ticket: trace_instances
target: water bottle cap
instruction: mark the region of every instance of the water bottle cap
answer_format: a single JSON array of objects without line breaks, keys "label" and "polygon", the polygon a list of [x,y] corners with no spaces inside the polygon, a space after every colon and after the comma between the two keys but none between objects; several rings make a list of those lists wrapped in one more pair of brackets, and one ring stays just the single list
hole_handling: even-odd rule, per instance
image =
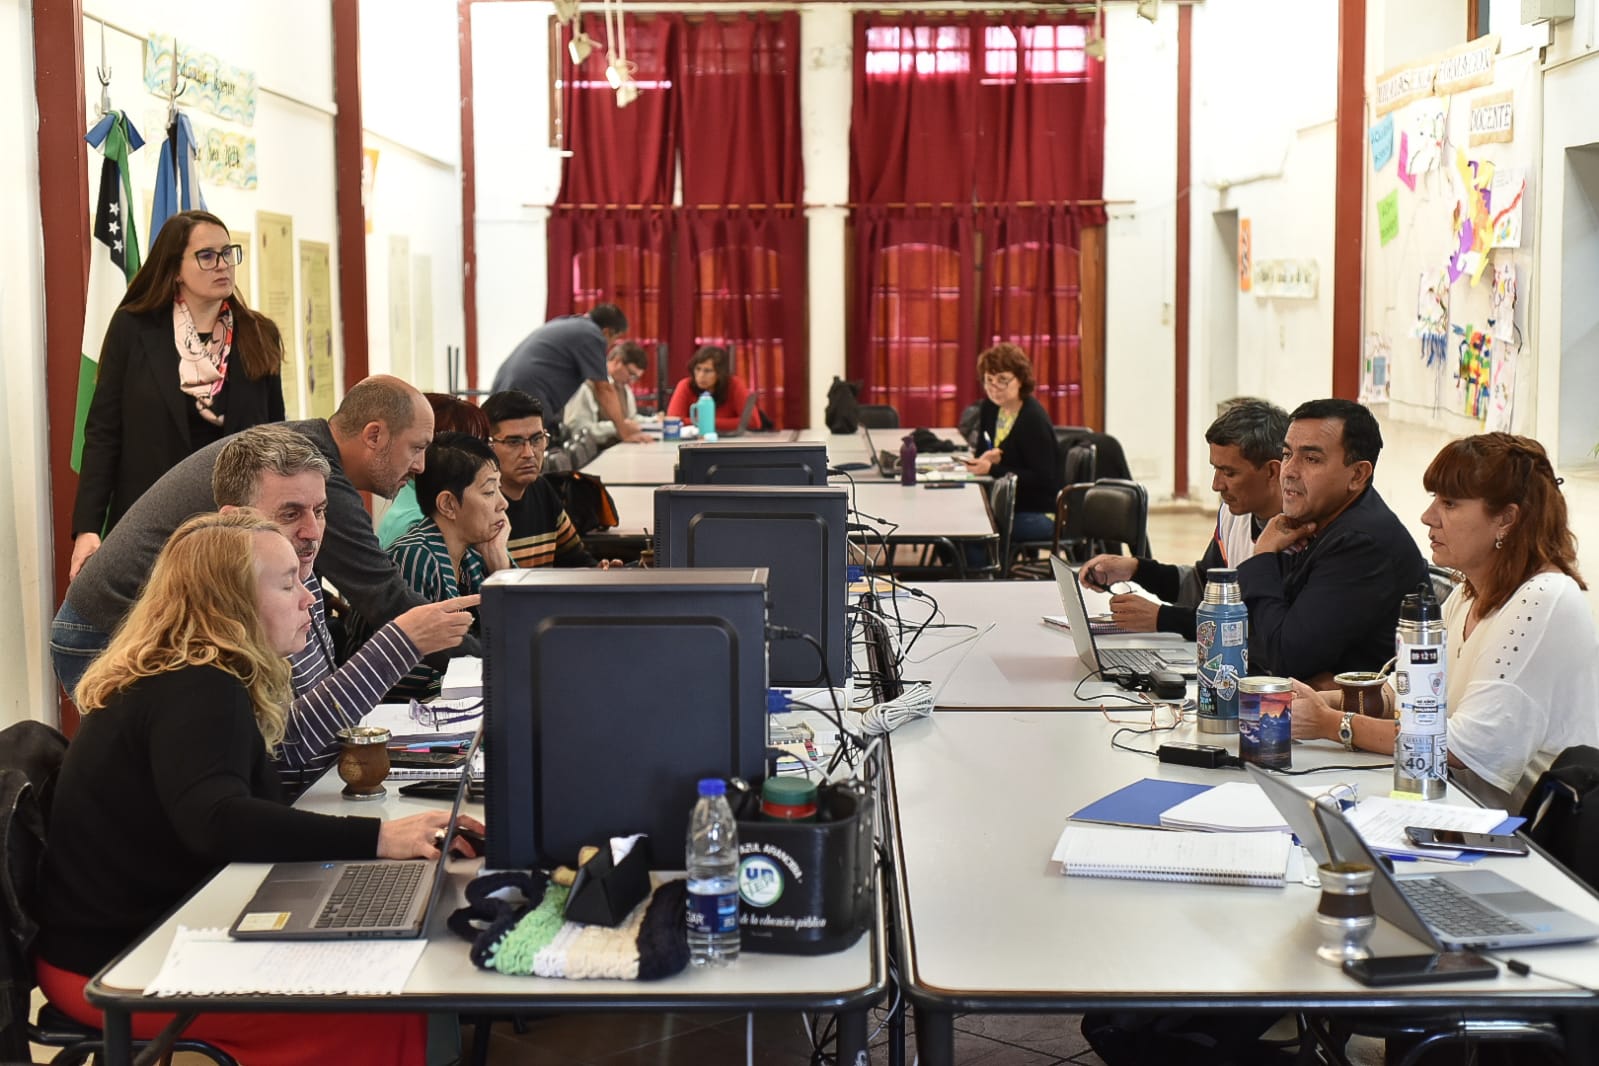
[{"label": "water bottle cap", "polygon": [[726,795],[726,784],[724,780],[719,778],[707,778],[698,780],[698,793],[701,797]]},{"label": "water bottle cap", "polygon": [[1423,582],[1417,585],[1417,591],[1404,596],[1401,604],[1400,617],[1403,622],[1441,622],[1441,609],[1429,582]]},{"label": "water bottle cap", "polygon": [[1213,568],[1207,571],[1207,583],[1236,584],[1238,579],[1237,570],[1233,568]]}]

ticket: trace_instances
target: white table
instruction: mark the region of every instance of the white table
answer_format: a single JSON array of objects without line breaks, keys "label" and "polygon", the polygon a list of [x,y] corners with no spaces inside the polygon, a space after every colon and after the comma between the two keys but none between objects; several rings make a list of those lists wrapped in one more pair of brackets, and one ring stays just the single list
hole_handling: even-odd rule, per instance
[{"label": "white table", "polygon": [[[1369,1013],[1453,1009],[1477,1012],[1596,1009],[1591,993],[1534,975],[1397,989],[1369,990],[1315,958],[1317,891],[1298,884],[1276,889],[1062,877],[1050,855],[1069,813],[1142,776],[1214,783],[1239,779],[1239,772],[1176,767],[1110,748],[1113,725],[1100,713],[941,711],[897,731],[892,737],[890,812],[901,984],[916,1009],[916,1034],[922,1066],[950,1064],[954,1012],[1075,1012],[1100,1009],[1271,1009]],[[1556,903],[1599,922],[1599,899],[1541,856],[1486,860],[1489,867]],[[1516,951],[1536,969],[1599,988],[1599,949],[1589,944]],[[1321,743],[1295,745],[1294,766],[1380,763],[1382,758]],[[1360,783],[1364,794],[1388,791],[1392,772],[1333,770],[1304,780]],[[1371,944],[1379,956],[1431,950],[1381,921]],[[1187,727],[1156,737],[1125,737],[1123,742],[1150,749],[1168,740],[1217,742]],[[1111,711],[1113,718],[1136,718],[1131,711]]]},{"label": "white table", "polygon": [[[582,468],[584,472],[599,477],[607,486],[644,485],[653,486],[673,483],[676,479],[675,468],[680,440],[653,440],[642,444],[620,443],[607,448]],[[792,430],[767,433],[748,433],[738,437],[727,437],[722,440],[754,443],[796,441],[826,443],[830,464],[869,462],[871,454],[864,433],[836,435],[824,430]]]},{"label": "white table", "polygon": [[[882,997],[887,985],[886,946],[879,907],[877,924],[848,950],[812,957],[743,953],[732,967],[687,970],[661,981],[567,980],[505,976],[473,966],[466,943],[447,930],[446,919],[464,900],[464,886],[482,862],[457,858],[451,865],[447,903],[436,908],[428,930],[428,945],[400,996],[379,998],[347,996],[147,997],[141,992],[158,972],[178,926],[227,928],[270,868],[262,864],[232,864],[223,869],[164,922],[95,976],[86,989],[88,1000],[106,1012],[107,1059],[114,1064],[129,1063],[129,1012],[214,1010],[291,1012],[396,1011],[453,1012],[494,1015],[542,1009],[616,1011],[738,1011],[777,1010],[838,1011],[841,1051],[865,1048],[868,1008]],[[304,794],[297,806],[330,814],[398,817],[439,806],[438,802],[401,797],[393,781],[383,802],[348,802],[337,795],[342,782],[330,773]],[[481,817],[481,805],[472,804],[467,811]]]}]

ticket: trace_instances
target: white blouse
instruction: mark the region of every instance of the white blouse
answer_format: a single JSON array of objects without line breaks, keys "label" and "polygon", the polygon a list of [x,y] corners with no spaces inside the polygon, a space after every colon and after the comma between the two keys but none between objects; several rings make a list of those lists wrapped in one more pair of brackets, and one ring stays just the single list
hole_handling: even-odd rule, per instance
[{"label": "white blouse", "polygon": [[1469,638],[1463,632],[1472,601],[1457,590],[1444,605],[1449,655],[1447,682],[1449,751],[1485,783],[1494,788],[1514,814],[1540,775],[1563,749],[1576,744],[1599,746],[1599,638],[1585,594],[1569,576],[1558,572],[1537,574],[1524,583],[1497,612],[1479,621]]}]

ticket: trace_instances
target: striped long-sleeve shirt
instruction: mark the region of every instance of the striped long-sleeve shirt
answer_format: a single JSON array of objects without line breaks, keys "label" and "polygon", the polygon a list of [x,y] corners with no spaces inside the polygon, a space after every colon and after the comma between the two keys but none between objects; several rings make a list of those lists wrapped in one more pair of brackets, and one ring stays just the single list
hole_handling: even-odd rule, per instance
[{"label": "striped long-sleeve shirt", "polygon": [[598,564],[586,547],[552,486],[542,476],[529,484],[520,499],[508,500],[507,519],[512,523],[508,549],[515,566],[523,569],[553,566],[568,567],[593,567]]},{"label": "striped long-sleeve shirt", "polygon": [[314,575],[304,583],[314,596],[311,633],[303,650],[290,657],[294,698],[285,736],[278,754],[277,766],[281,780],[292,793],[315,779],[338,757],[337,731],[352,725],[373,708],[393,686],[421,661],[421,652],[394,622],[388,623],[371,636],[343,666],[335,668],[334,642],[327,625],[321,583]]},{"label": "striped long-sleeve shirt", "polygon": [[[443,533],[432,518],[425,519],[391,544],[388,550],[406,584],[431,603],[478,593],[488,573],[482,556],[473,548],[466,548],[458,572],[452,561]],[[443,672],[419,660],[393,687],[390,698],[428,700],[438,696],[442,686]],[[471,633],[476,634],[478,622],[474,621]],[[477,618],[477,609],[472,609],[473,618]]]}]

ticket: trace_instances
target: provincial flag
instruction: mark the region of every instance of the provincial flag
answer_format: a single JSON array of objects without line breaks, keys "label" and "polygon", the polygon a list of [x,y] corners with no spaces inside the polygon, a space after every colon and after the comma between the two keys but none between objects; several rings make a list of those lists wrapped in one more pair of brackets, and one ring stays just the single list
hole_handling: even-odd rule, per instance
[{"label": "provincial flag", "polygon": [[103,159],[94,217],[89,276],[81,349],[80,373],[70,467],[75,471],[80,471],[86,419],[97,377],[98,359],[106,330],[141,262],[132,209],[129,155],[145,143],[123,111],[108,112],[84,139],[102,151]]}]

